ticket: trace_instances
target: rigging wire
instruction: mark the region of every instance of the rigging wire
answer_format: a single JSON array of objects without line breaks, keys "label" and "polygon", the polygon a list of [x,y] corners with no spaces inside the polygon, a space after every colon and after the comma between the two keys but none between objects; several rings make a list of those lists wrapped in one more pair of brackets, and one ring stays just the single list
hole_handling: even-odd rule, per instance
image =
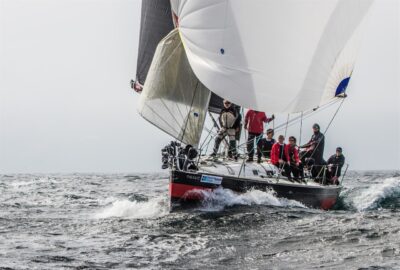
[{"label": "rigging wire", "polygon": [[[324,132],[323,131],[324,138],[325,136],[325,135],[328,131],[330,127],[337,115],[345,100],[344,98],[340,103],[333,116],[327,126]],[[313,153],[312,151],[311,158],[314,155],[316,150],[321,142],[321,139],[314,148]]]},{"label": "rigging wire", "polygon": [[285,135],[284,135],[286,139],[288,127],[290,118],[290,114],[288,114],[287,118],[285,131]]},{"label": "rigging wire", "polygon": [[[328,103],[318,108],[307,111],[303,113],[303,119],[306,119],[310,117],[316,113],[316,112],[320,112],[327,109],[337,103],[340,100],[335,100],[333,101]],[[297,123],[298,123],[302,116],[298,116],[294,118],[292,118],[289,122],[289,127]],[[278,125],[276,128],[276,130],[281,130],[286,127],[286,123],[285,123]]]},{"label": "rigging wire", "polygon": [[302,134],[303,120],[303,112],[301,112],[301,117],[300,128],[299,141],[299,145],[301,145],[302,138]]},{"label": "rigging wire", "polygon": [[[292,126],[298,123],[299,122],[309,118],[315,114],[315,113],[323,111],[329,108],[334,105],[340,101],[339,99],[336,99],[332,101],[325,104],[318,108],[312,109],[302,113],[302,115],[293,118],[289,120],[289,121],[279,125],[275,128],[275,124],[273,121],[273,128],[276,135],[276,131],[282,130],[287,127],[287,128]],[[247,144],[247,141],[243,143],[238,145],[238,148],[242,147]],[[256,138],[252,140],[253,142]]]},{"label": "rigging wire", "polygon": [[275,116],[272,121],[272,129],[275,130]]},{"label": "rigging wire", "polygon": [[[286,135],[288,127],[300,122],[300,142],[301,142],[303,122],[306,118],[307,119],[313,115],[318,111],[319,112],[325,110],[330,107],[339,102],[339,100],[335,100],[322,106],[318,109],[313,109],[302,113],[298,116],[289,120],[289,114],[286,123],[277,126],[277,130],[286,129],[285,134]],[[206,153],[211,142],[218,134],[212,131],[218,126],[215,120],[211,114],[210,115],[214,124],[211,129],[206,128],[206,131],[208,131],[208,134],[206,138],[209,137],[208,143],[206,139],[205,139],[200,147],[202,151],[206,146],[206,151],[203,153]],[[344,102],[345,99],[342,99],[334,115],[331,119],[328,125],[323,134],[325,135],[330,127],[333,121],[337,115]],[[247,140],[245,142],[237,146],[237,152],[241,154],[245,154],[246,150]],[[275,132],[275,118],[273,121],[273,128]],[[258,140],[260,139],[255,137],[252,141]],[[301,145],[301,143],[298,144]]]},{"label": "rigging wire", "polygon": [[323,134],[325,135],[333,122],[333,121],[336,117],[340,109],[344,103],[345,99],[343,97],[343,99],[335,112],[335,113],[329,123]]},{"label": "rigging wire", "polygon": [[206,137],[201,144],[199,148],[201,154],[201,150],[202,150],[205,143],[208,139],[210,136],[212,132],[212,130],[211,128],[208,132],[207,136]]}]

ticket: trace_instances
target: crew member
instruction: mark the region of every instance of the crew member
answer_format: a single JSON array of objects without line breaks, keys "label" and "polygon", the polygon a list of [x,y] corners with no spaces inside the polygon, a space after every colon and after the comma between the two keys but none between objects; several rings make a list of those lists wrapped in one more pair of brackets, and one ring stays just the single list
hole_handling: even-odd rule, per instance
[{"label": "crew member", "polygon": [[221,142],[227,135],[229,138],[229,144],[228,157],[237,159],[236,146],[236,131],[238,127],[240,127],[240,115],[237,110],[233,107],[231,102],[225,99],[223,102],[224,107],[221,111],[219,118],[220,129],[215,140],[214,148],[213,151],[212,156],[216,156]]},{"label": "crew member", "polygon": [[[266,133],[266,138],[262,138],[261,141],[261,153],[265,158],[270,159],[271,157],[271,153],[272,147],[276,142],[277,141],[273,138],[274,134],[274,130],[272,129],[268,129]],[[261,161],[261,155],[258,155],[258,160],[256,161]]]},{"label": "crew member", "polygon": [[233,103],[232,102],[232,106],[235,110],[238,117],[234,125],[235,131],[235,135],[236,145],[240,140],[242,129],[242,116],[240,112],[241,108],[241,107]]},{"label": "crew member", "polygon": [[325,142],[324,134],[320,132],[320,127],[318,124],[314,124],[312,128],[313,130],[313,134],[310,140],[307,144],[303,145],[298,148],[305,148],[305,150],[300,153],[300,156],[303,163],[308,165],[312,162],[316,167],[326,164],[323,158],[324,146],[324,140]]},{"label": "crew member", "polygon": [[291,174],[290,167],[288,163],[290,159],[290,158],[287,151],[284,150],[286,146],[284,142],[285,141],[285,137],[283,135],[279,135],[278,140],[273,146],[271,152],[271,163],[275,166],[279,168],[279,170],[283,170],[285,173],[285,177],[286,175],[290,181],[291,179]]},{"label": "crew member", "polygon": [[248,130],[247,152],[248,156],[247,162],[252,162],[254,154],[254,142],[256,142],[257,150],[258,162],[261,162],[261,143],[262,135],[264,131],[264,123],[269,123],[275,118],[273,114],[271,118],[267,118],[266,113],[254,110],[249,110],[246,114],[245,119],[244,128]]},{"label": "crew member", "polygon": [[336,154],[333,155],[328,159],[327,164],[327,179],[333,184],[339,184],[339,178],[341,175],[341,170],[345,163],[345,158],[342,152],[342,148],[337,146],[336,150]]},{"label": "crew member", "polygon": [[289,157],[289,161],[290,169],[293,175],[295,180],[302,179],[304,178],[303,167],[301,161],[299,157],[299,153],[296,144],[297,139],[293,136],[289,136],[289,142],[290,143],[285,146],[285,157],[286,155]]}]

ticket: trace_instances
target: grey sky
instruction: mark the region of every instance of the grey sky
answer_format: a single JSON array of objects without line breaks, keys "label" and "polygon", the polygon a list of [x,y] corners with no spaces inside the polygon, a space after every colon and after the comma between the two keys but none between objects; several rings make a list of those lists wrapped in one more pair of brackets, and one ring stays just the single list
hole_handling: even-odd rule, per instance
[{"label": "grey sky", "polygon": [[[136,111],[138,96],[129,89],[129,81],[135,74],[140,12],[140,0],[23,0],[0,0],[0,173],[29,172],[145,172],[160,170],[160,149],[171,139],[140,118]],[[337,145],[342,145],[352,169],[400,169],[400,90],[399,19],[400,5],[397,0],[377,0],[371,13],[362,50],[352,81],[349,97],[328,134],[326,154],[331,153]],[[310,125],[317,120],[324,128],[329,120],[328,112],[306,121],[303,133],[303,141],[310,137]],[[288,132],[298,136],[298,131],[293,129]]]}]

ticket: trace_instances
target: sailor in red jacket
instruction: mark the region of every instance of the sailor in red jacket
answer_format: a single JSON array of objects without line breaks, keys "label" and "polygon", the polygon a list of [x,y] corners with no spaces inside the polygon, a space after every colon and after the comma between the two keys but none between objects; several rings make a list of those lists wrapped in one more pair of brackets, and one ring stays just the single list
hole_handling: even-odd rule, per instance
[{"label": "sailor in red jacket", "polygon": [[296,141],[297,141],[295,137],[290,135],[289,140],[289,144],[286,145],[284,150],[285,154],[284,155],[288,158],[288,162],[290,166],[290,170],[293,175],[295,180],[302,179],[304,178],[303,166],[299,157],[299,152],[297,148]]},{"label": "sailor in red jacket", "polygon": [[267,118],[266,113],[253,110],[250,110],[246,112],[244,128],[248,130],[248,139],[247,144],[248,162],[253,161],[254,151],[254,141],[257,145],[257,158],[258,156],[257,162],[260,163],[261,161],[261,141],[264,130],[264,123],[269,123],[275,118],[273,114],[271,118]]},{"label": "sailor in red jacket", "polygon": [[285,143],[284,144],[285,138],[282,134],[278,138],[278,142],[273,145],[271,152],[271,163],[277,167],[285,172],[285,177],[286,175],[290,181],[291,179],[291,173],[290,166],[288,161],[290,160],[289,151],[287,151],[287,147]]}]

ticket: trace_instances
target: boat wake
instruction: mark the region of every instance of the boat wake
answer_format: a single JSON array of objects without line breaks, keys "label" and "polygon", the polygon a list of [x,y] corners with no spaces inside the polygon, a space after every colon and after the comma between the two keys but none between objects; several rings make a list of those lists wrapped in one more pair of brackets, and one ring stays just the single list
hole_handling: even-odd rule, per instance
[{"label": "boat wake", "polygon": [[344,193],[341,199],[342,206],[336,209],[363,211],[375,210],[380,208],[387,209],[393,209],[400,208],[400,177],[390,177],[382,180],[378,183],[371,184],[367,187],[361,189],[355,188]]},{"label": "boat wake", "polygon": [[206,191],[200,190],[198,191],[204,199],[200,210],[209,211],[220,211],[227,207],[238,205],[265,205],[281,207],[299,207],[306,208],[303,204],[297,201],[285,199],[286,198],[277,198],[273,191],[250,190],[245,193],[236,193],[228,189],[219,188],[212,191]]},{"label": "boat wake", "polygon": [[95,215],[95,218],[103,219],[108,218],[115,217],[131,219],[142,219],[157,218],[168,214],[168,206],[165,202],[165,197],[157,197],[144,201],[131,201],[127,199],[120,199],[116,200],[110,205]]}]

